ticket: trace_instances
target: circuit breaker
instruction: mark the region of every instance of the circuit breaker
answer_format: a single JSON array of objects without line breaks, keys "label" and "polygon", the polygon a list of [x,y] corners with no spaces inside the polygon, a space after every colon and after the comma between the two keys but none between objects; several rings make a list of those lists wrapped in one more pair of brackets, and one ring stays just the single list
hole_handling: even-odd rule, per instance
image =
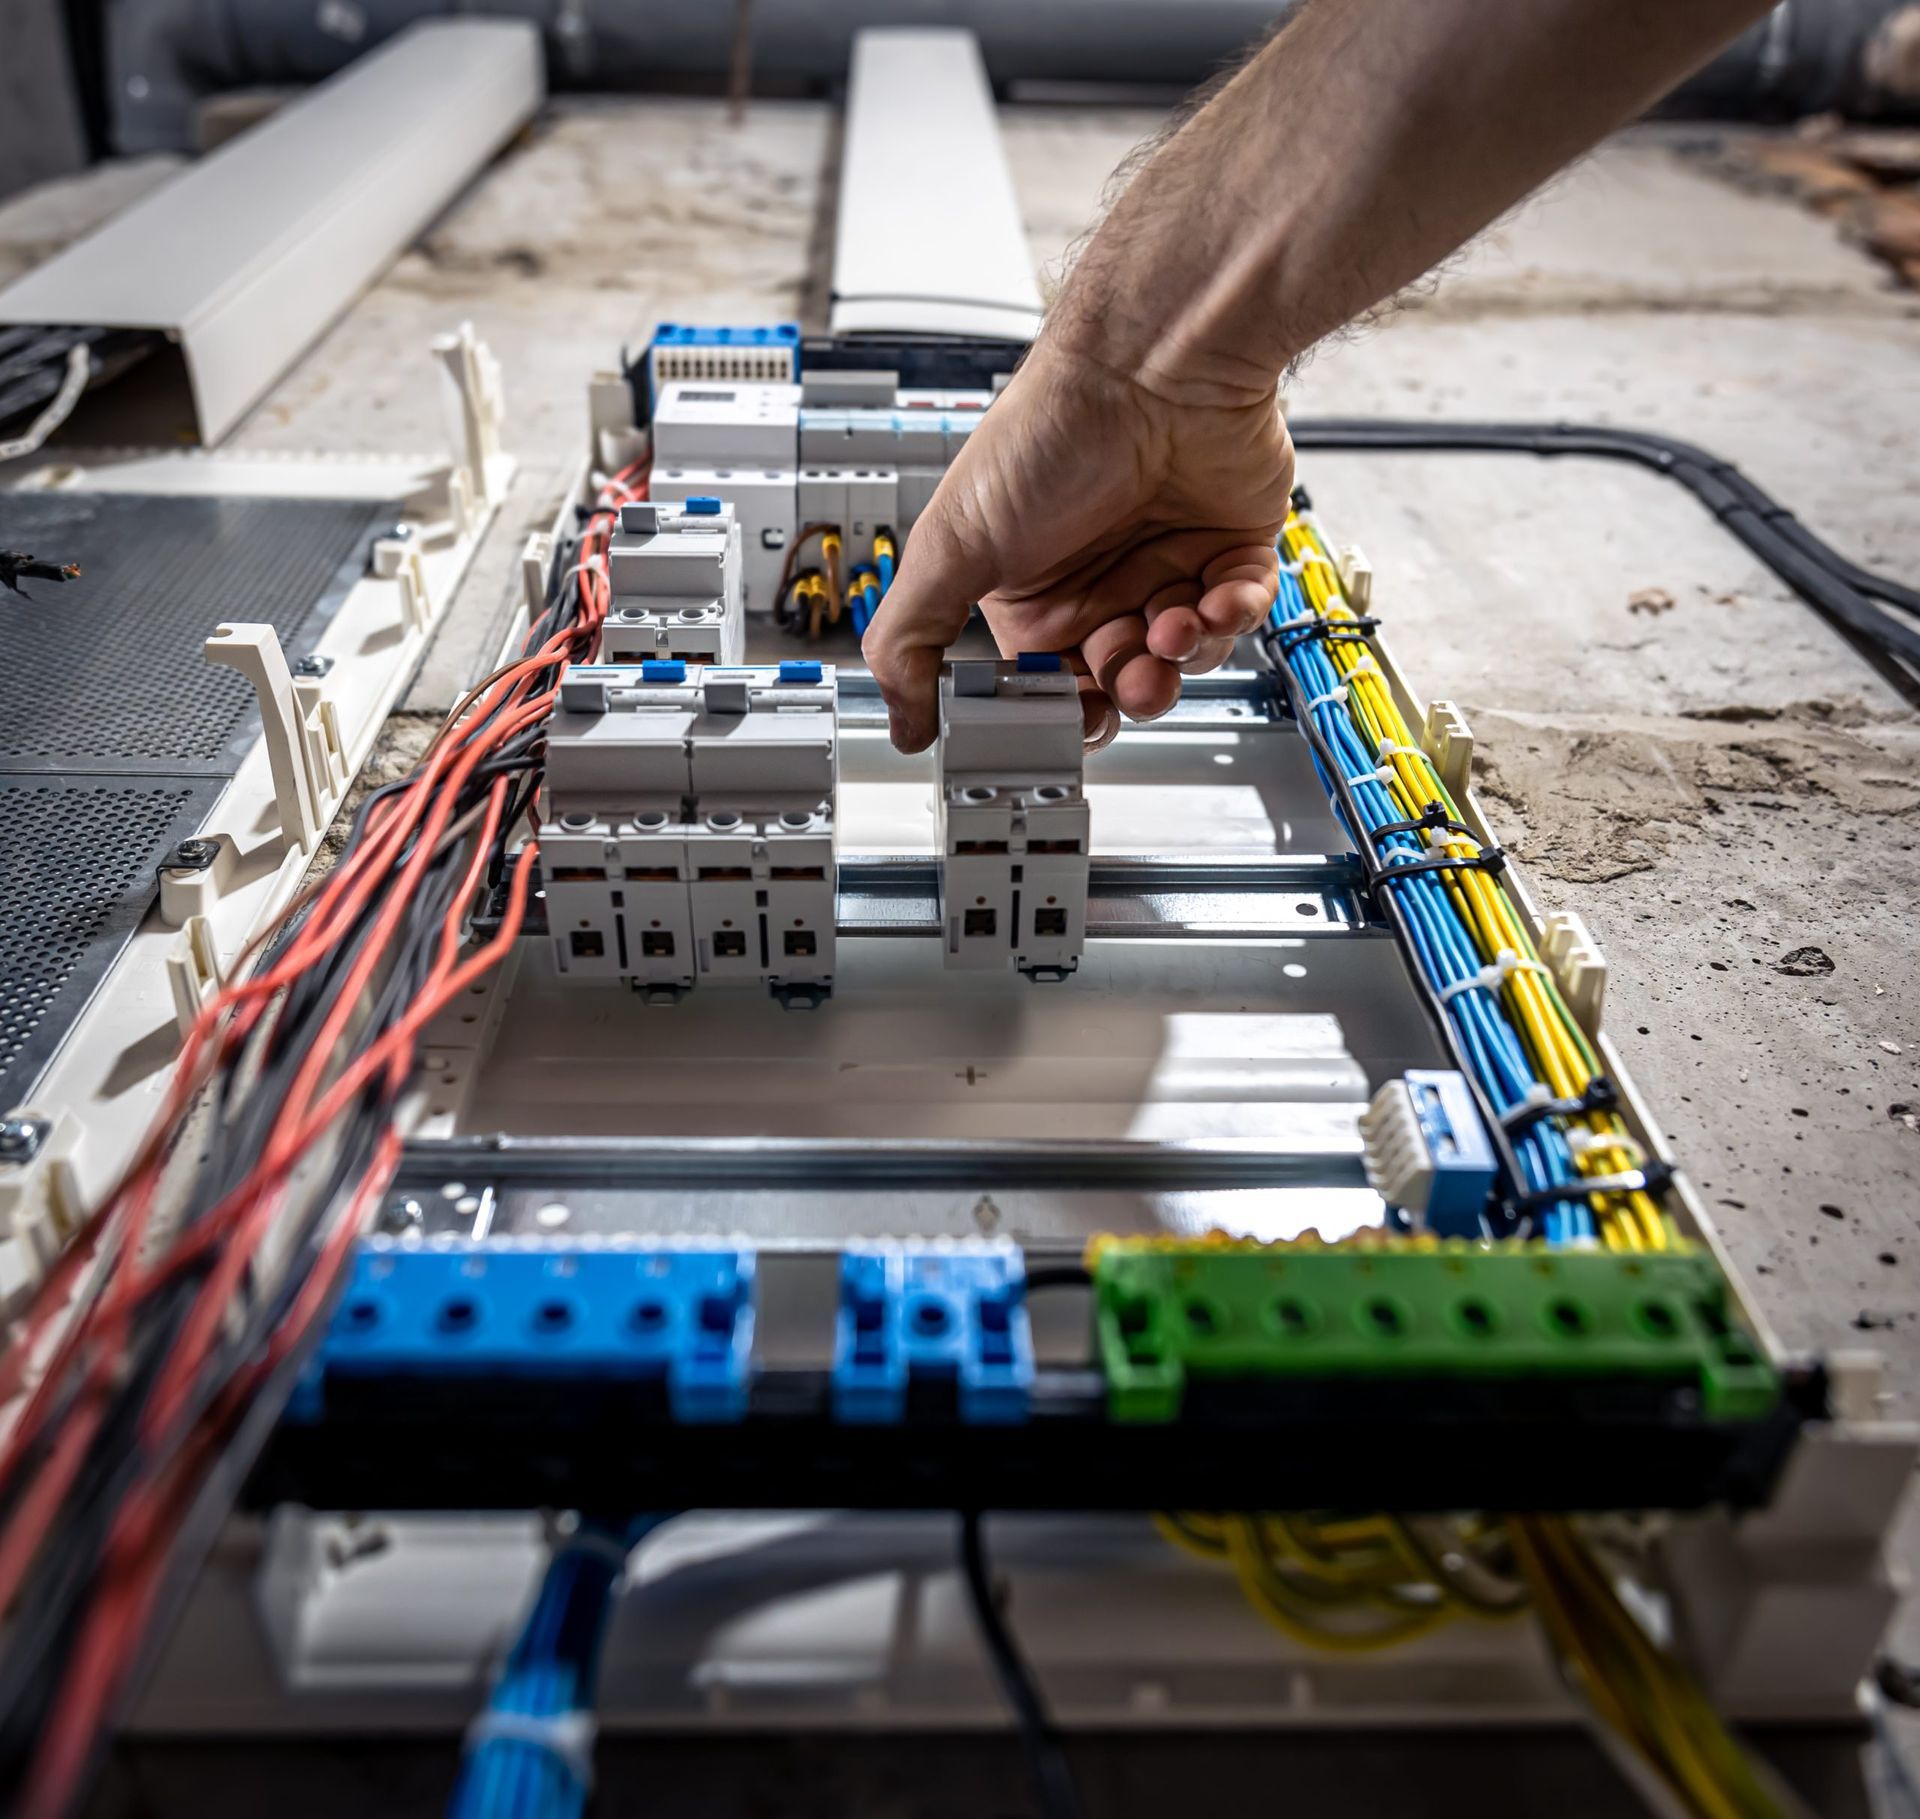
[{"label": "circuit breaker", "polygon": [[607,552],[611,597],[597,655],[601,664],[627,664],[657,658],[699,663],[739,663],[744,655],[742,534],[734,507],[714,495],[694,495],[675,505],[648,501],[625,504]]},{"label": "circuit breaker", "polygon": [[719,466],[655,466],[650,478],[650,495],[656,503],[684,505],[703,496],[721,498],[731,509],[741,530],[741,597],[747,614],[771,614],[794,533],[798,476],[794,469]]},{"label": "circuit breaker", "polygon": [[1084,946],[1089,863],[1089,809],[1083,792],[1084,732],[1076,678],[1054,653],[1025,654],[1016,661],[954,661],[941,675],[938,792],[941,916],[946,964],[953,969],[1001,969],[1011,963],[1030,976],[1059,979],[1076,970]]},{"label": "circuit breaker", "polygon": [[555,968],[570,980],[625,980],[648,992],[675,993],[699,983],[763,983],[786,1002],[815,1002],[830,992],[834,972],[836,916],[835,811],[837,772],[834,671],[814,661],[764,666],[700,666],[656,659],[636,666],[580,665],[567,673],[549,735],[546,816],[540,835]]},{"label": "circuit breaker", "polygon": [[[843,588],[901,544],[993,400],[991,391],[903,388],[896,371],[831,371],[807,375],[802,382],[691,380],[654,384],[651,496],[655,506],[685,510],[710,499],[722,501],[739,525],[738,587],[746,613],[773,614],[785,579],[822,563],[821,549],[806,533],[832,530],[841,540],[835,562]],[[691,360],[718,362],[715,370],[751,370],[792,357],[779,329],[695,329],[677,324],[651,352],[666,355],[664,371],[683,371]],[[609,646],[606,661],[698,653],[683,650],[684,638],[645,642],[646,626]]]}]

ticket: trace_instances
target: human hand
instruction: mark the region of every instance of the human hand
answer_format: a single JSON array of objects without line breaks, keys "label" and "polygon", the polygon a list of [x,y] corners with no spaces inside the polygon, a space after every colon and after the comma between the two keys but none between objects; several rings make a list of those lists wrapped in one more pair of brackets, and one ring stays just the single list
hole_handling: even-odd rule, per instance
[{"label": "human hand", "polygon": [[1082,676],[1082,706],[1090,745],[1103,745],[1119,731],[1120,715],[1147,720],[1171,709],[1184,676],[1215,669],[1270,610],[1278,590],[1275,540],[1286,517],[1293,476],[1292,447],[1273,394],[1211,395],[1201,402],[1112,371],[1043,337],[970,438],[911,532],[898,573],[863,640],[863,654],[888,705],[893,742],[903,751],[922,751],[938,736],[937,686],[941,662],[977,600],[1003,656],[1058,650]]}]

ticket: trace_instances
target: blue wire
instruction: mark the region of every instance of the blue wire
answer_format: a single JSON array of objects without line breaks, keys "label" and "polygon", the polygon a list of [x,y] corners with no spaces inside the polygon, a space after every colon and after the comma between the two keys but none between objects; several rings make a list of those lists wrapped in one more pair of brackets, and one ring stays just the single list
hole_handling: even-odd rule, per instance
[{"label": "blue wire", "polygon": [[[583,1526],[582,1535],[557,1550],[488,1702],[489,1713],[523,1719],[562,1721],[574,1713],[591,1714],[595,1700],[601,1652],[625,1553],[666,1517],[640,1518],[623,1531]],[[447,1811],[449,1819],[581,1819],[589,1790],[557,1751],[526,1739],[500,1736],[483,1739],[468,1750]]]},{"label": "blue wire", "polygon": [[[1443,1000],[1462,1058],[1498,1114],[1513,1112],[1526,1102],[1539,1077],[1495,990],[1474,982]],[[1483,962],[1470,934],[1436,875],[1424,872],[1391,887],[1405,915],[1411,960],[1433,991],[1476,979]],[[1374,775],[1378,763],[1368,752],[1355,721],[1341,700],[1324,700],[1309,709],[1315,727],[1339,768],[1366,833],[1404,817],[1385,786]],[[1580,1176],[1562,1131],[1549,1120],[1539,1120],[1512,1144],[1526,1191],[1539,1191],[1576,1182]],[[1301,639],[1284,656],[1309,703],[1344,686],[1323,640]],[[1541,1223],[1542,1235],[1552,1244],[1590,1241],[1594,1235],[1591,1213],[1585,1201],[1568,1201],[1549,1208]],[[1275,629],[1312,611],[1300,581],[1286,569],[1284,551],[1279,590],[1269,622]],[[1373,845],[1384,863],[1428,857],[1424,844],[1410,831],[1374,836]],[[1313,767],[1350,839],[1356,834],[1316,751]]]}]

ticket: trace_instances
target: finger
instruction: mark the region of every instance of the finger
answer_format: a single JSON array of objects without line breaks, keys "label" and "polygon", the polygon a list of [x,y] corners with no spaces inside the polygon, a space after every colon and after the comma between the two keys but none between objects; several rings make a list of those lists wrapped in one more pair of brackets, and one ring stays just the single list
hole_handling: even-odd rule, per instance
[{"label": "finger", "polygon": [[888,710],[892,743],[904,753],[921,752],[933,743],[938,733],[938,677],[946,650],[965,627],[972,604],[991,589],[996,579],[989,564],[971,553],[958,538],[937,496],[910,534],[895,580],[880,604],[861,644],[862,654],[874,676]]},{"label": "finger", "polygon": [[1199,651],[1206,630],[1196,610],[1203,591],[1197,580],[1180,580],[1161,587],[1147,602],[1143,612],[1148,625],[1147,648],[1155,655],[1175,664],[1183,663]]},{"label": "finger", "polygon": [[1221,553],[1206,564],[1201,577],[1205,590],[1196,609],[1207,630],[1215,636],[1233,638],[1254,630],[1270,613],[1278,592],[1278,552],[1270,546],[1253,544]]},{"label": "finger", "polygon": [[1123,615],[1100,624],[1083,638],[1081,648],[1094,680],[1122,713],[1136,720],[1152,719],[1168,711],[1178,697],[1181,677],[1173,665],[1149,651],[1145,618],[1138,613]]},{"label": "finger", "polygon": [[1183,676],[1193,676],[1207,673],[1222,666],[1232,654],[1236,641],[1230,638],[1209,637],[1203,639],[1192,656],[1180,662],[1177,667]]},{"label": "finger", "polygon": [[1098,750],[1110,743],[1120,730],[1121,716],[1108,696],[1096,687],[1086,686],[1080,696],[1083,718],[1083,739],[1087,751]]}]

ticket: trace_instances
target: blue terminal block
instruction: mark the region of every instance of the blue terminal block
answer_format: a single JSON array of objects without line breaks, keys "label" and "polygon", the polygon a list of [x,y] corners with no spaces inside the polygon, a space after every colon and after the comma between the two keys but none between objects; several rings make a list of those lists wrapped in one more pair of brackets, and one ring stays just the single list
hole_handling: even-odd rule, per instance
[{"label": "blue terminal block", "polygon": [[751,1250],[665,1250],[571,1246],[506,1247],[468,1243],[445,1247],[363,1245],[333,1321],[289,1413],[316,1419],[335,1386],[378,1384],[384,1394],[422,1383],[534,1381],[585,1387],[663,1384],[668,1412],[684,1423],[731,1423],[745,1417],[753,1366],[756,1266]]},{"label": "blue terminal block", "polygon": [[1452,1070],[1409,1070],[1405,1078],[1433,1176],[1423,1222],[1424,1228],[1441,1237],[1477,1238],[1481,1235],[1487,1198],[1498,1170],[1492,1147],[1464,1076]]},{"label": "blue terminal block", "polygon": [[792,383],[800,378],[802,337],[797,322],[745,326],[662,323],[656,326],[645,360],[649,409],[663,386],[676,380],[703,380],[740,383]]},{"label": "blue terminal block", "polygon": [[1026,1421],[1036,1365],[1025,1296],[1025,1261],[1016,1246],[973,1251],[921,1250],[893,1247],[861,1248],[842,1254],[831,1395],[834,1416],[850,1424],[899,1424],[918,1408],[940,1413],[950,1406],[964,1423],[1010,1425]]},{"label": "blue terminal block", "polygon": [[648,683],[678,683],[686,680],[687,664],[681,659],[644,659],[640,665],[642,680]]}]

